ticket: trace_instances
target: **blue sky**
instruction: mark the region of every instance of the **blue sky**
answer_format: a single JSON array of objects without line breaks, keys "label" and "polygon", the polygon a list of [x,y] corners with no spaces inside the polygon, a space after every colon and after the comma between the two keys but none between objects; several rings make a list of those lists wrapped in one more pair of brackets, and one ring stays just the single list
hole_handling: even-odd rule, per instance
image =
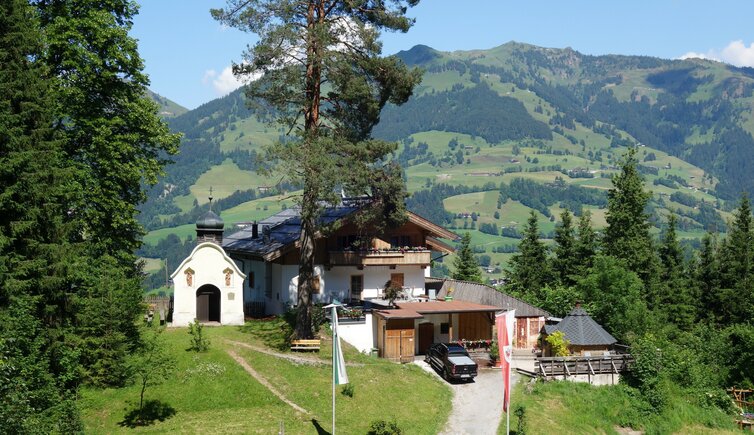
[{"label": "blue sky", "polygon": [[[547,47],[570,47],[586,54],[632,54],[676,58],[688,55],[711,58],[742,66],[754,66],[754,0],[625,0],[621,1],[553,0],[423,0],[419,6],[410,10],[409,15],[416,18],[416,25],[406,34],[386,33],[383,37],[385,54],[392,54],[421,43],[443,51],[491,48],[512,40]],[[228,69],[232,61],[240,61],[243,50],[256,41],[255,36],[219,26],[209,15],[209,9],[225,6],[224,0],[138,0],[141,10],[134,23],[132,35],[139,40],[139,48],[151,80],[152,90],[191,109],[225,94],[237,86]]]}]

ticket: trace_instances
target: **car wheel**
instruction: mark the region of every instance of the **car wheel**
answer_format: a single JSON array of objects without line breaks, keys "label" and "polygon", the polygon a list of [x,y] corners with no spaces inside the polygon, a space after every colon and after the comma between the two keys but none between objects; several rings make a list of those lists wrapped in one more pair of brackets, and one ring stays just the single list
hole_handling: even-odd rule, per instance
[{"label": "car wheel", "polygon": [[442,375],[443,379],[450,381],[450,377],[446,366],[443,370]]}]

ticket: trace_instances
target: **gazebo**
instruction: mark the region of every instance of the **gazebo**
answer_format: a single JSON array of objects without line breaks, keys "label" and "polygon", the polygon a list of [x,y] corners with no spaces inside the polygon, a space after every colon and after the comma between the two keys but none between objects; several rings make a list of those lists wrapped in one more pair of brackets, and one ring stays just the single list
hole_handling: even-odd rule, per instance
[{"label": "gazebo", "polygon": [[543,356],[554,356],[550,345],[545,341],[546,337],[560,330],[569,342],[568,348],[572,355],[595,356],[609,352],[617,340],[600,325],[590,317],[586,311],[578,304],[569,314],[558,323],[554,325],[545,325],[543,335]]}]

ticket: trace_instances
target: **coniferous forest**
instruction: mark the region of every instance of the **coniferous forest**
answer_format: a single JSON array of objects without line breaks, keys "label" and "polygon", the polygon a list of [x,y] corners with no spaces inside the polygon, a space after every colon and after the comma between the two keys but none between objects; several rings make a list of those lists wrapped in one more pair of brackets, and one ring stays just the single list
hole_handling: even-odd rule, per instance
[{"label": "coniferous forest", "polygon": [[49,1],[4,0],[0,2],[0,226],[0,433],[72,433],[82,431],[76,400],[80,385],[121,387],[132,378],[127,357],[141,347],[141,335],[136,318],[142,314],[141,270],[135,254],[143,231],[137,220],[137,205],[145,199],[144,185],[155,183],[169,155],[176,153],[180,136],[171,133],[157,115],[157,105],[147,97],[147,81],[134,39],[128,35],[136,8],[133,2]]},{"label": "coniferous forest", "polygon": [[724,390],[734,386],[750,386],[754,384],[754,326],[751,321],[754,310],[752,210],[747,196],[742,195],[725,237],[711,231],[704,238],[700,247],[687,255],[677,238],[676,216],[670,215],[659,237],[651,235],[647,207],[650,194],[644,189],[635,150],[631,150],[624,158],[607,196],[607,228],[601,233],[594,232],[588,212],[575,220],[567,208],[563,211],[556,227],[553,246],[549,247],[540,240],[536,217],[529,220],[508,270],[509,281],[502,289],[549,311],[556,317],[563,317],[580,301],[591,316],[622,343],[629,345],[637,365],[626,378],[627,384],[637,392],[647,412],[661,414],[673,396],[681,395],[701,407],[718,407],[728,411],[732,405]]}]

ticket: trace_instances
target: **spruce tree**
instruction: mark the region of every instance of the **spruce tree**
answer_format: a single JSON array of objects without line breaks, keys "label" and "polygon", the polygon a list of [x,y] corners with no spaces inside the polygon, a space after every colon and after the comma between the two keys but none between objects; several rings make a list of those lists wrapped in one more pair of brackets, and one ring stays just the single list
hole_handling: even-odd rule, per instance
[{"label": "spruce tree", "polygon": [[723,302],[720,292],[720,271],[718,247],[718,243],[716,235],[708,232],[703,238],[701,248],[698,252],[694,274],[696,289],[696,293],[699,295],[697,308],[699,312],[699,317],[708,321],[715,322],[719,322]]},{"label": "spruce tree", "polygon": [[650,193],[644,190],[644,180],[638,170],[638,162],[635,148],[631,147],[623,158],[620,173],[613,176],[612,180],[613,186],[608,193],[608,209],[606,215],[607,227],[604,234],[603,243],[604,253],[622,261],[628,269],[637,273],[644,284],[645,290],[644,297],[647,299],[651,310],[656,306],[657,266],[657,261],[650,232],[649,217],[645,210],[651,197]]},{"label": "spruce tree", "polygon": [[575,284],[574,276],[577,274],[578,259],[576,250],[577,248],[574,229],[572,223],[572,216],[567,208],[561,214],[561,222],[556,226],[554,239],[555,245],[554,252],[555,256],[552,261],[552,265],[553,271],[560,283],[567,286]]},{"label": "spruce tree", "polygon": [[454,269],[450,277],[457,280],[459,280],[482,283],[483,282],[482,277],[481,270],[477,261],[473,254],[470,244],[471,242],[471,236],[467,231],[462,237],[460,246],[453,263]]},{"label": "spruce tree", "polygon": [[693,325],[696,319],[696,310],[694,306],[694,300],[690,284],[686,278],[686,268],[682,250],[676,236],[676,225],[677,219],[674,213],[668,217],[668,223],[663,235],[659,251],[661,266],[661,280],[659,288],[660,294],[658,298],[659,302],[658,308],[664,312],[665,318],[684,330],[689,330]]},{"label": "spruce tree", "polygon": [[532,211],[523,232],[523,237],[519,245],[519,252],[510,259],[510,269],[507,274],[513,290],[529,301],[533,303],[543,299],[542,290],[544,286],[551,283],[551,275],[547,258],[548,250],[543,242],[539,240],[539,231],[536,212]]},{"label": "spruce tree", "polygon": [[337,193],[342,189],[353,195],[369,194],[372,201],[359,217],[361,228],[373,226],[375,234],[405,221],[405,189],[400,170],[396,165],[384,163],[388,155],[396,149],[396,144],[371,139],[371,131],[386,103],[401,104],[408,99],[422,75],[418,69],[409,69],[397,56],[381,57],[380,30],[407,32],[414,22],[406,16],[407,8],[417,4],[419,0],[369,0],[356,2],[340,0],[228,0],[226,9],[211,10],[213,16],[224,24],[257,34],[259,41],[245,53],[245,62],[234,66],[234,74],[244,79],[255,79],[246,86],[247,102],[262,115],[270,109],[290,133],[288,140],[267,148],[268,160],[279,162],[279,169],[294,183],[303,186],[303,193],[297,198],[301,219],[296,336],[303,339],[311,336],[314,257],[317,234],[327,230],[319,219],[325,206],[337,204],[341,198]]},{"label": "spruce tree", "polygon": [[725,324],[744,322],[750,319],[750,315],[754,307],[754,246],[754,237],[752,225],[752,213],[749,200],[746,195],[742,195],[739,206],[735,212],[733,221],[728,225],[729,229],[728,235],[721,247],[720,268],[721,272],[720,313]]},{"label": "spruce tree", "polygon": [[66,326],[73,320],[67,308],[71,297],[67,272],[74,248],[68,242],[71,233],[64,220],[72,194],[69,178],[73,175],[63,156],[58,133],[54,128],[56,102],[52,84],[54,79],[40,59],[43,45],[36,15],[26,0],[0,0],[0,433],[66,433],[81,430],[74,404],[78,368],[75,353],[66,342]]},{"label": "spruce tree", "polygon": [[577,237],[574,248],[576,273],[580,277],[584,277],[592,266],[594,257],[597,253],[598,247],[598,239],[591,222],[591,211],[585,210],[579,218],[577,232]]}]

